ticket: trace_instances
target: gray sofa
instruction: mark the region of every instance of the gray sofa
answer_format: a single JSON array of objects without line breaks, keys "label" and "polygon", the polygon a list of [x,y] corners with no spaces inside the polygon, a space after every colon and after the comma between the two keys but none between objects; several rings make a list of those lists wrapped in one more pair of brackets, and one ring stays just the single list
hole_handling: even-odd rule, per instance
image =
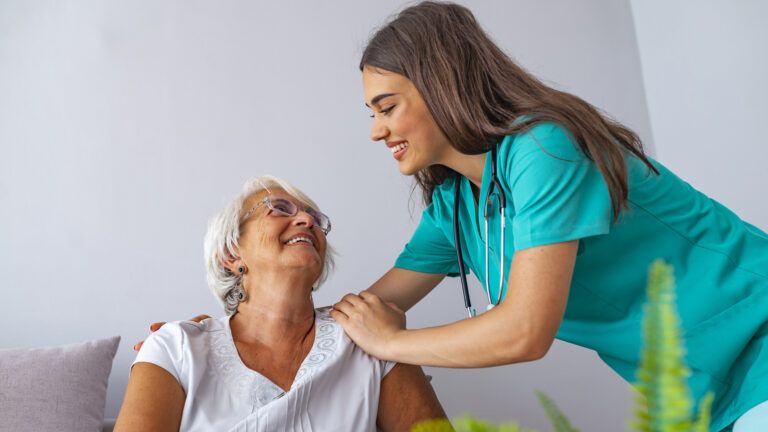
[{"label": "gray sofa", "polygon": [[104,411],[108,378],[111,371],[113,359],[120,341],[120,336],[95,340],[82,343],[55,347],[0,350],[0,430],[23,432],[54,431],[58,432],[113,431],[114,420],[104,419]]}]

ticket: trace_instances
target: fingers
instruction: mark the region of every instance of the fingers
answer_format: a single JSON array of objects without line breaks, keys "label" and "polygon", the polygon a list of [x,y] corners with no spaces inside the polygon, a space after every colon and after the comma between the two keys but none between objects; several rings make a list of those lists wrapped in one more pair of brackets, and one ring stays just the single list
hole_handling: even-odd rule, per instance
[{"label": "fingers", "polygon": [[151,332],[155,332],[161,328],[167,322],[155,322],[150,325],[150,330]]},{"label": "fingers", "polygon": [[[160,329],[167,322],[155,322],[150,325],[150,331],[153,333]],[[210,316],[203,314],[194,317],[189,320],[194,322],[199,323],[204,320],[210,318]],[[145,341],[140,341],[133,346],[133,350],[138,352]]]},{"label": "fingers", "polygon": [[366,291],[362,291],[359,295],[364,301],[374,304],[382,303],[381,299],[376,295],[372,293]]},{"label": "fingers", "polygon": [[[347,319],[352,315],[358,310],[358,306],[356,306],[353,302],[342,300],[334,305],[333,308],[334,311],[344,314]],[[358,302],[358,300],[353,300],[354,302]]]},{"label": "fingers", "polygon": [[331,309],[330,314],[333,319],[339,323],[343,325],[348,322],[349,318],[347,315],[340,311],[335,309]]},{"label": "fingers", "polygon": [[[157,322],[153,323],[149,326],[150,332],[154,333],[155,332],[161,328],[167,322]],[[137,352],[140,350],[144,342],[143,340],[137,343],[133,346],[133,350]]]},{"label": "fingers", "polygon": [[365,301],[360,295],[357,295],[349,293],[344,296],[339,302],[340,303],[346,302],[354,306],[359,307],[364,306],[366,302]]},{"label": "fingers", "polygon": [[358,296],[354,294],[346,294],[340,301],[333,305],[333,310],[343,313],[348,317],[353,312],[359,307],[364,307],[366,302]]},{"label": "fingers", "polygon": [[[348,321],[353,315],[360,314],[366,315],[375,309],[384,304],[377,295],[364,291],[358,295],[352,294],[346,294],[340,301],[333,305],[331,316],[338,321],[343,322]],[[400,311],[400,309],[394,306],[395,310]]]}]

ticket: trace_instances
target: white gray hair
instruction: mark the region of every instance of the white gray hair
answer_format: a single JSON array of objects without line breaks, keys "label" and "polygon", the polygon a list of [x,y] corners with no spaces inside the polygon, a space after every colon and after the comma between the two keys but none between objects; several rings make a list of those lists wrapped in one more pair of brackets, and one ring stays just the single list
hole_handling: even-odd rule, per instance
[{"label": "white gray hair", "polygon": [[[284,180],[270,175],[250,178],[244,185],[242,192],[228,205],[210,220],[204,240],[204,256],[207,274],[207,280],[209,287],[228,315],[232,315],[236,310],[240,300],[237,295],[241,293],[242,275],[232,271],[224,265],[228,261],[239,256],[240,226],[244,211],[243,207],[248,198],[261,192],[273,189],[281,189],[305,205],[320,210],[314,201],[301,191]],[[334,266],[335,252],[328,243],[322,273],[313,286],[314,291],[323,283]]]}]

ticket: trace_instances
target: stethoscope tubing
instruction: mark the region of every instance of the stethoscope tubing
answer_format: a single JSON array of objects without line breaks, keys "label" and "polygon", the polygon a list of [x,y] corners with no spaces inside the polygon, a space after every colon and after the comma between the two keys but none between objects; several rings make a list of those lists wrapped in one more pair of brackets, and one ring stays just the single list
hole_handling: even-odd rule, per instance
[{"label": "stethoscope tubing", "polygon": [[[491,150],[491,178],[489,188],[485,198],[484,207],[484,227],[486,243],[485,256],[485,288],[488,298],[488,311],[496,306],[501,300],[505,273],[504,264],[506,220],[505,219],[506,197],[497,176],[497,158],[498,144]],[[488,222],[494,188],[498,194],[501,231],[500,262],[500,271],[499,286],[495,302],[491,296],[489,278],[489,251]],[[461,176],[456,179],[454,202],[453,229],[462,288],[464,302],[469,318],[476,316],[476,310],[472,307],[464,265],[459,222],[459,211]]]},{"label": "stethoscope tubing", "polygon": [[466,274],[463,263],[463,254],[461,244],[461,239],[459,226],[458,205],[460,198],[460,193],[461,179],[460,176],[457,180],[455,188],[453,224],[454,224],[454,234],[457,256],[457,260],[459,264],[459,271],[465,307],[469,318],[476,316],[476,311],[471,304],[471,298],[469,292]]}]

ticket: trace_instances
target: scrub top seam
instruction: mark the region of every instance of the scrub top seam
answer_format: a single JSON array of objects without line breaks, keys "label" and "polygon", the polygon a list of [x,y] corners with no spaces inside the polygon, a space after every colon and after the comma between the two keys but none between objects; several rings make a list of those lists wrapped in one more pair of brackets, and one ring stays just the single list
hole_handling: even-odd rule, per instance
[{"label": "scrub top seam", "polygon": [[750,269],[739,266],[731,256],[718,250],[704,246],[690,239],[690,238],[671,226],[652,212],[643,206],[630,199],[627,200],[636,207],[642,210],[652,217],[658,222],[682,238],[692,246],[698,248],[711,252],[724,257],[730,262],[731,262],[734,268],[751,274],[762,279],[768,280],[768,276],[756,272]]},{"label": "scrub top seam", "polygon": [[429,269],[425,269],[422,267],[411,266],[412,263],[404,263],[406,264],[396,262],[393,266],[393,268],[397,268],[417,272],[431,274],[444,274],[448,277],[454,277],[458,276],[458,273],[455,274],[449,270],[444,271],[440,270],[441,271],[435,271],[431,268]]},{"label": "scrub top seam", "polygon": [[626,316],[626,312],[617,307],[613,304],[580,282],[574,279],[572,283],[587,291],[591,294],[598,298],[605,304],[609,306],[617,312],[621,314],[625,315],[625,318],[629,318],[631,316]]}]

